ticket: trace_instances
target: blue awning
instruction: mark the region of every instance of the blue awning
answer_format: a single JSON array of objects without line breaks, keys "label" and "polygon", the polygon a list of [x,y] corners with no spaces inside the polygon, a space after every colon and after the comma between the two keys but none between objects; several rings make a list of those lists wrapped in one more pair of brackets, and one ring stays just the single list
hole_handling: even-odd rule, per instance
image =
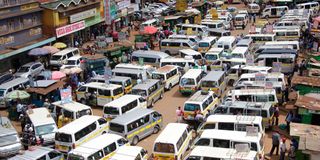
[{"label": "blue awning", "polygon": [[2,54],[0,56],[0,60],[2,60],[11,56],[13,56],[20,53],[30,50],[37,47],[42,46],[51,42],[55,41],[56,39],[56,37],[52,37],[47,39],[34,44],[21,48],[8,53]]}]

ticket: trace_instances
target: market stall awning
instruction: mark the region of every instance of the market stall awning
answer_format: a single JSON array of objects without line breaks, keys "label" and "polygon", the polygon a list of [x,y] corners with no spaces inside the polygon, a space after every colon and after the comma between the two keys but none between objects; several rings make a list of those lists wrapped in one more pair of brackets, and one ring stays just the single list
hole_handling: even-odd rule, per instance
[{"label": "market stall awning", "polygon": [[[36,94],[46,95],[51,92],[59,88],[64,87],[62,86],[66,83],[62,81],[56,81],[53,83],[52,84],[52,80],[40,80],[35,82],[35,86],[27,89],[26,91],[29,93],[38,93]],[[45,83],[45,81],[49,82],[47,84],[49,85],[44,85]]]},{"label": "market stall awning", "polygon": [[[299,96],[295,104],[295,106],[296,106],[310,110],[316,111],[320,111],[320,100],[314,97],[308,96]],[[316,96],[317,97],[320,95]]]},{"label": "market stall awning", "polygon": [[290,136],[294,136],[299,137],[299,145],[298,149],[301,150],[317,151],[318,153],[320,150],[320,137],[319,139],[320,131],[320,126],[306,124],[298,123],[290,123]]},{"label": "market stall awning", "polygon": [[307,77],[295,75],[292,79],[292,84],[296,85],[299,84],[305,85],[307,86],[311,86],[320,87],[320,78],[312,77]]}]

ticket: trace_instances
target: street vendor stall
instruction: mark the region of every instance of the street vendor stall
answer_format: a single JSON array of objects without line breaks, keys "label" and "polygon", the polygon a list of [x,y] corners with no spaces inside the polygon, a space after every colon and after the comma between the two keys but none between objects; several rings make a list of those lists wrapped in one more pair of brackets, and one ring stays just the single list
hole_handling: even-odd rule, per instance
[{"label": "street vendor stall", "polygon": [[306,77],[302,76],[294,75],[291,82],[292,86],[294,86],[297,91],[299,91],[299,95],[304,95],[308,93],[320,93],[320,78],[312,77]]},{"label": "street vendor stall", "polygon": [[[184,22],[182,18],[180,17],[182,16],[167,16],[165,17],[164,18],[164,22],[165,24],[163,25],[172,26],[176,26],[174,25],[180,24]],[[163,28],[165,28],[164,26]]]},{"label": "street vendor stall", "polygon": [[150,27],[146,27],[142,30],[136,35],[135,36],[135,48],[137,49],[141,49],[145,50],[149,48],[152,49],[159,46],[159,40],[155,37],[157,37],[156,33],[157,35],[158,30],[154,29],[148,29],[152,27],[153,26],[148,26]]},{"label": "street vendor stall", "polygon": [[298,142],[297,148],[296,155],[295,159],[300,160],[316,160],[320,159],[320,136],[319,138],[320,132],[320,126],[304,124],[296,123],[291,123],[290,126],[290,136],[297,142]]},{"label": "street vendor stall", "polygon": [[60,100],[60,94],[59,89],[62,88],[65,83],[66,82],[54,80],[37,80],[39,81],[35,81],[33,86],[25,90],[30,94],[31,94],[31,103],[37,105],[35,106],[39,107],[43,106],[43,104],[46,98],[47,99],[52,101],[56,101]]},{"label": "street vendor stall", "polygon": [[179,12],[174,15],[175,16],[180,16],[181,20],[182,18],[183,23],[187,21],[185,20],[188,20],[190,24],[194,24],[195,20],[195,17],[198,15],[200,15],[193,12]]},{"label": "street vendor stall", "polygon": [[[307,124],[320,125],[320,95],[312,93],[313,94],[307,94],[304,96],[299,96],[295,104],[295,107],[297,107],[297,113],[301,119],[301,123]],[[317,98],[318,96],[318,100]]]},{"label": "street vendor stall", "polygon": [[200,11],[202,19],[203,17],[204,19],[204,17],[207,12],[210,7],[211,9],[211,7],[210,3],[208,3],[205,1],[195,1],[191,3],[192,8],[194,8]]}]

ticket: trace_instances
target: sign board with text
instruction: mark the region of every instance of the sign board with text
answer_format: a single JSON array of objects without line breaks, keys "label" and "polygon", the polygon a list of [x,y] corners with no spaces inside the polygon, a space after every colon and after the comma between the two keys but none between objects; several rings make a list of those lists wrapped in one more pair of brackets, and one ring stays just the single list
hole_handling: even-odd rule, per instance
[{"label": "sign board with text", "polygon": [[255,81],[265,81],[266,75],[262,73],[256,73],[255,76]]},{"label": "sign board with text", "polygon": [[95,16],[97,13],[97,11],[95,7],[94,9],[90,9],[76,14],[71,15],[70,18],[70,23],[73,23],[78,21],[83,20],[87,18]]},{"label": "sign board with text", "polygon": [[85,28],[85,21],[79,21],[81,22],[77,22],[72,24],[57,28],[56,30],[56,34],[57,38],[62,37],[69,34],[76,32]]},{"label": "sign board with text", "polygon": [[61,89],[60,92],[61,100],[61,104],[69,103],[72,102],[72,95],[71,88],[67,88],[65,89]]}]

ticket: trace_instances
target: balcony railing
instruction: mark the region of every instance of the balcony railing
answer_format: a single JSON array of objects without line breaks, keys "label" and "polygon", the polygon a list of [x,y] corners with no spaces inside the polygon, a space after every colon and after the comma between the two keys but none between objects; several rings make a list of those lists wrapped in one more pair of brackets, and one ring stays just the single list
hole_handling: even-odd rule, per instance
[{"label": "balcony railing", "polygon": [[14,26],[4,25],[6,26],[0,26],[0,36],[2,36],[17,32],[31,28],[38,26],[42,24],[40,20],[36,21],[32,22],[34,23],[26,23]]},{"label": "balcony railing", "polygon": [[0,3],[0,8],[4,8],[9,7],[18,6],[24,4],[33,3],[31,2],[36,2],[36,0],[1,0]]}]

